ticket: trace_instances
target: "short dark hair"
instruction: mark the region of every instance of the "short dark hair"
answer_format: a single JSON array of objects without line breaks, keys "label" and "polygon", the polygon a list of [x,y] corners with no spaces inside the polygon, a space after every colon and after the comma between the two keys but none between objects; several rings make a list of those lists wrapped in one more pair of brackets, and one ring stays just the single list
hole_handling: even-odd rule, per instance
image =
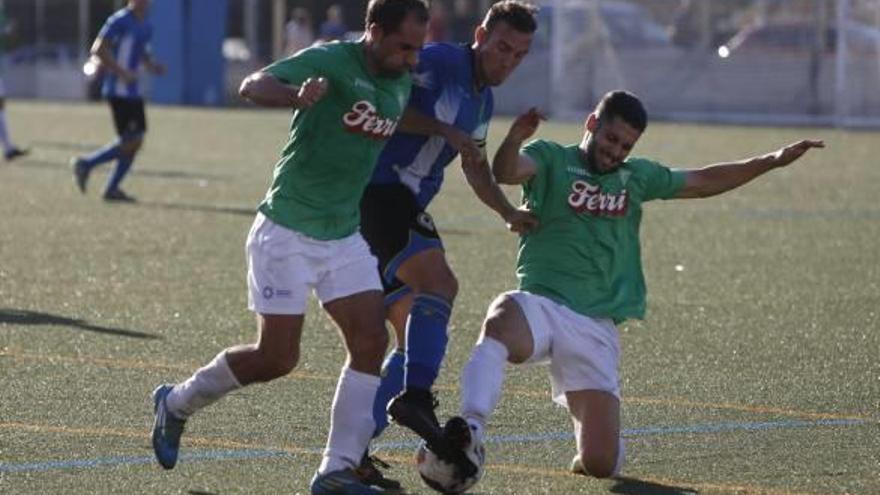
[{"label": "short dark hair", "polygon": [[518,0],[502,0],[492,5],[485,17],[482,24],[486,31],[491,32],[498,23],[503,21],[518,31],[526,33],[534,33],[537,28],[536,16],[538,8],[532,4]]},{"label": "short dark hair", "polygon": [[618,117],[624,120],[628,124],[642,133],[647,128],[647,113],[641,101],[635,94],[622,90],[615,90],[605,94],[597,105],[595,112],[600,123],[606,122],[610,120],[614,117]]},{"label": "short dark hair", "polygon": [[412,12],[421,23],[427,23],[429,18],[428,7],[426,0],[370,0],[367,9],[365,24],[367,30],[371,24],[375,23],[382,29],[383,33],[388,34],[397,32],[405,18]]}]

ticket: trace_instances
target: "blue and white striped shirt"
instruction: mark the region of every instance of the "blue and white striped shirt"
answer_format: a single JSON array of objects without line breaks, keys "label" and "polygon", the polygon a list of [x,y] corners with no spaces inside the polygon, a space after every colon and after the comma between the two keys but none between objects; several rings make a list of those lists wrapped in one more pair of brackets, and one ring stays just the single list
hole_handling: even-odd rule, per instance
[{"label": "blue and white striped shirt", "polygon": [[[133,72],[137,72],[144,57],[149,51],[149,44],[153,31],[152,25],[145,19],[141,21],[130,8],[122,8],[109,17],[98,34],[98,38],[103,38],[110,42],[114,60],[122,67]],[[132,98],[142,98],[137,80],[130,83],[126,83],[114,74],[107,71],[104,76],[102,91],[103,97]]]},{"label": "blue and white striped shirt", "polygon": [[[493,111],[493,98],[491,89],[487,86],[479,89],[474,88],[474,54],[468,46],[445,43],[429,43],[422,49],[418,66],[413,77],[414,83],[408,105],[427,115],[445,123],[450,124],[470,135],[482,147],[485,143],[489,124]],[[440,136],[426,136],[403,133],[399,131],[388,141],[379,158],[371,184],[402,183],[413,191],[420,206],[424,209],[441,188],[445,168],[454,160],[458,153]]]}]

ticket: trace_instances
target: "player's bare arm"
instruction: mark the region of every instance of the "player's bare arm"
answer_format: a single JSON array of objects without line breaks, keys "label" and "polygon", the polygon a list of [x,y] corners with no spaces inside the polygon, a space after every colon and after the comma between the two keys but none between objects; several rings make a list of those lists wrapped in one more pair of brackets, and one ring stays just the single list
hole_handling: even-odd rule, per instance
[{"label": "player's bare arm", "polygon": [[479,199],[487,206],[499,214],[504,220],[509,230],[516,233],[525,233],[536,227],[538,222],[536,217],[527,211],[515,208],[509,201],[492,175],[488,161],[482,151],[478,160],[461,158],[462,169],[469,184]]},{"label": "player's bare arm", "polygon": [[239,93],[241,97],[260,106],[303,109],[311,107],[325,95],[329,86],[325,78],[309,78],[299,87],[286,84],[269,73],[262,71],[258,71],[245,78],[240,86]]},{"label": "player's bare arm", "polygon": [[452,125],[440,121],[425,114],[413,107],[407,106],[397,129],[403,132],[427,136],[441,136],[448,142],[450,146],[460,153],[463,159],[479,159],[482,154],[479,148],[471,136]]},{"label": "player's bare arm", "polygon": [[117,63],[111,49],[111,42],[105,38],[101,37],[95,39],[90,51],[91,55],[95,56],[101,61],[101,66],[108,70],[127,83],[134,82],[137,78],[137,74],[124,68]]},{"label": "player's bare arm", "polygon": [[677,197],[682,198],[702,198],[717,195],[744,185],[753,179],[771,170],[789,165],[801,157],[812,148],[824,148],[824,142],[820,140],[803,140],[788,145],[768,154],[734,162],[714,164],[687,173],[685,184]]},{"label": "player's bare arm", "polygon": [[546,118],[537,108],[531,108],[529,111],[517,117],[514,121],[507,135],[497,151],[493,160],[492,167],[493,174],[498,183],[505,184],[521,184],[526,182],[535,174],[536,166],[532,159],[519,151],[525,141],[533,136],[540,124]]},{"label": "player's bare arm", "polygon": [[147,70],[154,74],[159,75],[165,74],[166,70],[166,66],[157,60],[152,53],[146,52],[144,55],[144,63]]}]

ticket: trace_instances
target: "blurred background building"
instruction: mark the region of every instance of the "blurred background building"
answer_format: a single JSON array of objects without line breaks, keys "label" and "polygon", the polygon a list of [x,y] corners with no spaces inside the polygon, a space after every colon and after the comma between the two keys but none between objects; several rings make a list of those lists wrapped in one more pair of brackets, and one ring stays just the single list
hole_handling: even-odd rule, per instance
[{"label": "blurred background building", "polygon": [[[613,88],[627,88],[643,96],[653,116],[666,119],[735,122],[810,124],[851,126],[880,125],[880,0],[533,0],[541,7],[539,29],[530,55],[496,95],[499,112],[512,113],[537,105],[557,117],[582,118],[604,92]],[[367,0],[153,0],[154,44],[158,58],[170,64],[169,77],[152,81],[152,99],[159,102],[204,105],[240,104],[234,92],[244,75],[321,37],[359,38]],[[90,44],[107,15],[126,3],[122,0],[2,0],[8,22],[2,65],[10,97],[81,99],[95,95],[83,70]],[[466,43],[492,0],[434,0],[431,38]]]}]

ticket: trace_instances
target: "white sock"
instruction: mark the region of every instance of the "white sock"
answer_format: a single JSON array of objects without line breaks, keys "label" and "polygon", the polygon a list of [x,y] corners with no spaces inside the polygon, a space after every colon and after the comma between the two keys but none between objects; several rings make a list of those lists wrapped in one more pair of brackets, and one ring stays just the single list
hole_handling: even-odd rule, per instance
[{"label": "white sock", "polygon": [[182,383],[175,385],[171,392],[166,396],[166,403],[170,412],[181,419],[185,419],[198,410],[207,406],[220,399],[231,391],[242,387],[230,368],[224,350],[220,353],[209,363],[195,372],[189,379]]},{"label": "white sock", "polygon": [[0,143],[5,151],[9,151],[12,146],[8,134],[6,121],[5,114],[5,110],[0,110]]},{"label": "white sock", "polygon": [[317,473],[321,474],[356,467],[360,464],[361,459],[367,448],[375,428],[375,423],[372,412],[372,407],[380,382],[380,377],[356,371],[347,367],[342,370],[337,387],[331,411],[331,424],[327,444]]},{"label": "white sock", "polygon": [[625,462],[626,455],[625,454],[625,445],[622,437],[618,442],[618,450],[617,457],[614,469],[612,475],[613,476],[620,474]]},{"label": "white sock", "polygon": [[461,379],[461,414],[468,422],[475,431],[480,440],[484,439],[486,423],[500,399],[503,384],[505,367],[509,353],[506,347],[500,342],[490,337],[484,337],[473,349],[470,358],[462,372]]}]

